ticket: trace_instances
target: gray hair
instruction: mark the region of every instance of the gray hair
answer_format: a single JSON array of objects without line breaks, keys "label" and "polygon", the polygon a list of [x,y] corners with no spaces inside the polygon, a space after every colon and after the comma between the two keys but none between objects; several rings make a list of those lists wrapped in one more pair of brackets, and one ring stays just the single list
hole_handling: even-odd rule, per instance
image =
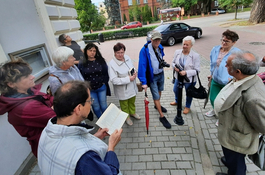
[{"label": "gray hair", "polygon": [[61,46],[59,47],[53,52],[52,57],[53,60],[58,67],[61,67],[63,62],[69,61],[68,60],[68,58],[74,54],[74,51],[72,49],[65,46]]},{"label": "gray hair", "polygon": [[183,45],[184,41],[191,41],[192,47],[195,43],[195,40],[193,36],[185,36],[187,37],[183,38],[182,43]]},{"label": "gray hair", "polygon": [[[242,73],[242,74],[247,75],[252,75],[256,74],[259,69],[259,58],[255,55],[252,53],[248,51],[235,51],[237,52],[232,52],[232,54],[230,54],[234,56],[234,58],[231,62],[232,64],[232,68],[235,70],[239,69]],[[255,58],[254,60],[250,60],[246,58],[246,54],[251,54]]]}]

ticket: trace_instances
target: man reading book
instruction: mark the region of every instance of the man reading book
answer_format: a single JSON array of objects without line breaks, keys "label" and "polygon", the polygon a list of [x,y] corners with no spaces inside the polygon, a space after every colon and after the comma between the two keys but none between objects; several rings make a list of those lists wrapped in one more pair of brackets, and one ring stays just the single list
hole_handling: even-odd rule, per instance
[{"label": "man reading book", "polygon": [[81,123],[89,114],[93,100],[90,95],[89,85],[87,82],[75,81],[69,81],[60,87],[56,92],[54,98],[54,110],[57,116],[49,120],[47,125],[43,131],[39,142],[38,155],[38,164],[43,175],[72,174],[97,174],[104,175],[119,174],[119,162],[117,156],[114,151],[115,146],[118,144],[121,138],[122,129],[114,131],[110,136],[108,145],[104,143],[101,139],[108,135],[107,133],[108,129],[99,129],[93,136],[89,132],[94,128],[85,124]]}]

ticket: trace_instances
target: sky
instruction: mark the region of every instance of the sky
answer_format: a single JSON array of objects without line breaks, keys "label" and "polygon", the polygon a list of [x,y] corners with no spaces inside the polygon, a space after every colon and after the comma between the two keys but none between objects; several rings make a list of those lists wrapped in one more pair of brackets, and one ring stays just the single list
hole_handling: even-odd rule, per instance
[{"label": "sky", "polygon": [[97,7],[99,2],[104,2],[104,0],[91,0],[93,4],[95,4]]}]

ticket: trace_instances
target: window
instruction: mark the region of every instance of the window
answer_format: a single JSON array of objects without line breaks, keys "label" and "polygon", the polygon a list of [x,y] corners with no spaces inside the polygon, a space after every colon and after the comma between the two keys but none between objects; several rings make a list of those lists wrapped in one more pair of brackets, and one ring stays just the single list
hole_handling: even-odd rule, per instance
[{"label": "window", "polygon": [[51,65],[48,57],[46,49],[44,44],[36,46],[26,49],[11,53],[9,53],[11,60],[15,60],[16,59],[21,58],[30,65],[32,69],[32,73],[35,77],[37,79],[41,78],[44,75],[48,73],[48,70]]},{"label": "window", "polygon": [[132,5],[132,0],[128,0],[128,4],[129,6]]},{"label": "window", "polygon": [[144,0],[143,3],[148,3],[148,0]]},{"label": "window", "polygon": [[136,0],[136,3],[139,4],[140,4],[140,0]]},{"label": "window", "polygon": [[214,1],[215,6],[216,6],[220,5],[218,3],[218,1]]},{"label": "window", "polygon": [[188,30],[190,28],[188,26],[184,24],[180,24],[180,27],[185,30]]}]

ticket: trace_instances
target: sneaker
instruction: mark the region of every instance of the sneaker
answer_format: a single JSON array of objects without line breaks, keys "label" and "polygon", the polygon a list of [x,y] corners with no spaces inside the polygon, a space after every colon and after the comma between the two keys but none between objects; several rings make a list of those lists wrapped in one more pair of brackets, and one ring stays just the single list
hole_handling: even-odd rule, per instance
[{"label": "sneaker", "polygon": [[171,127],[171,125],[166,118],[167,117],[160,117],[159,119],[161,123],[162,123],[165,128],[170,129]]},{"label": "sneaker", "polygon": [[134,119],[140,120],[141,119],[139,115],[135,113],[134,115],[130,115],[130,116],[136,118]]},{"label": "sneaker", "polygon": [[219,124],[219,120],[217,120],[215,124],[217,127]]},{"label": "sneaker", "polygon": [[[167,113],[167,109],[162,106],[161,107],[162,112]],[[156,108],[158,107],[154,106],[155,109],[158,109]]]},{"label": "sneaker", "polygon": [[205,116],[210,117],[216,116],[215,115],[215,114],[214,110],[212,110],[208,111],[206,114],[205,112]]},{"label": "sneaker", "polygon": [[132,119],[131,121],[130,117],[127,117],[126,122],[129,126],[132,126],[133,124]]}]

